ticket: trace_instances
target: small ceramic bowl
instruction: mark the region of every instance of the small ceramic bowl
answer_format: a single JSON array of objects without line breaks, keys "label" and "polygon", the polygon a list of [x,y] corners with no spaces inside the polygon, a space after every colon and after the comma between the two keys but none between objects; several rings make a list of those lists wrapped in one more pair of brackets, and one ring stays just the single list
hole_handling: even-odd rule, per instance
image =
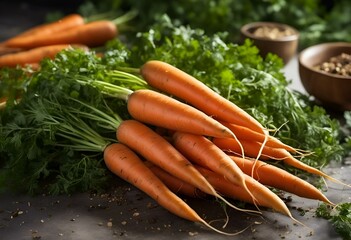
[{"label": "small ceramic bowl", "polygon": [[271,22],[255,22],[244,25],[240,30],[240,38],[242,43],[246,38],[251,39],[260,51],[260,55],[264,57],[270,52],[275,54],[282,58],[284,64],[288,63],[291,59],[296,53],[298,48],[299,32],[294,28],[288,25],[279,23]]},{"label": "small ceramic bowl", "polygon": [[[330,66],[331,58],[340,59],[341,54],[351,56],[351,43],[343,42],[332,42],[330,43],[325,43],[312,46],[305,49],[299,54],[298,60],[300,80],[307,92],[323,105],[338,110],[351,110],[351,76],[347,75],[341,75],[341,73],[337,73],[335,64]],[[320,68],[320,66],[325,66],[324,68]],[[340,67],[344,69],[346,67]]]}]

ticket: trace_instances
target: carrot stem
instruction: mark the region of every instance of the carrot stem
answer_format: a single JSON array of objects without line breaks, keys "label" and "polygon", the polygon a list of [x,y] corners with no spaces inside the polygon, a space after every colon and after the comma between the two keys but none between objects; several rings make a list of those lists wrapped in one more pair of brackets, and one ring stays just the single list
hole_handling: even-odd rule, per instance
[{"label": "carrot stem", "polygon": [[133,74],[123,71],[117,70],[113,70],[111,71],[106,71],[106,75],[112,77],[113,81],[118,81],[122,83],[129,83],[133,84],[146,88],[148,87],[147,82]]},{"label": "carrot stem", "polygon": [[115,25],[119,25],[127,22],[133,19],[139,14],[137,10],[133,9],[135,10],[132,10],[128,12],[123,15],[116,18],[112,20],[109,21],[113,22]]}]

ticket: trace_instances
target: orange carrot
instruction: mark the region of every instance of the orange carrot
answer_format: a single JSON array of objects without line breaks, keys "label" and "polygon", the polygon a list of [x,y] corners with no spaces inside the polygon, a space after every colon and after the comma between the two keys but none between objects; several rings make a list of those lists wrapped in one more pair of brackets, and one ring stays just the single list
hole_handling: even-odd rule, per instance
[{"label": "orange carrot", "polygon": [[228,155],[219,148],[212,142],[204,136],[192,134],[181,132],[175,132],[172,137],[172,143],[178,151],[184,155],[188,159],[192,162],[210,169],[216,173],[222,175],[231,182],[240,186],[247,190],[248,193],[251,194],[246,185],[244,175],[240,168],[232,161]]},{"label": "orange carrot", "polygon": [[[252,204],[259,205],[259,206],[271,208],[287,216],[291,217],[291,213],[282,200],[274,193],[265,186],[253,179],[247,175],[244,175],[248,187],[255,197],[255,199],[258,201],[254,202],[252,197],[246,190],[239,186],[229,181],[223,176],[212,171],[204,167],[194,164],[195,168],[203,175],[218,192],[224,196]],[[164,182],[166,186],[180,194],[192,197],[204,197],[204,193],[197,188],[175,177],[158,167],[152,164],[146,164],[155,174],[157,176]]]},{"label": "orange carrot", "polygon": [[21,52],[4,55],[0,56],[0,67],[14,67],[18,65],[23,66],[27,64],[31,64],[38,63],[44,58],[54,58],[57,53],[64,49],[66,49],[71,48],[69,47],[76,48],[87,49],[87,47],[82,45],[77,45],[61,44],[59,45],[55,45],[40,47]]},{"label": "orange carrot", "polygon": [[188,205],[181,199],[166,187],[164,183],[147,167],[146,167],[142,161],[133,151],[123,144],[115,143],[106,147],[104,151],[104,161],[109,170],[126,181],[143,191],[156,201],[160,205],[172,213],[187,220],[201,223],[213,230],[222,234],[229,235],[235,235],[241,232],[231,234],[219,230],[213,227],[204,220]]},{"label": "orange carrot", "polygon": [[118,141],[126,145],[147,160],[153,163],[166,171],[188,183],[198,188],[204,192],[213,196],[221,200],[231,207],[243,211],[253,212],[257,213],[256,211],[246,210],[237,208],[217,193],[210,183],[208,183],[204,177],[198,172],[188,159],[187,159],[167,141],[161,136],[156,133],[150,128],[143,124],[135,120],[124,120],[118,127],[116,134]]},{"label": "orange carrot", "polygon": [[111,21],[104,20],[100,20],[69,28],[67,30],[58,32],[54,34],[44,35],[30,35],[15,39],[13,41],[6,44],[9,47],[14,47],[27,49],[50,45],[65,44],[80,44],[85,45],[90,47],[94,47],[99,46],[105,44],[109,40],[113,39],[117,36],[118,32],[116,25]]},{"label": "orange carrot", "polygon": [[[319,190],[316,187],[304,180],[282,169],[267,163],[261,161],[257,161],[255,165],[253,178],[263,184],[269,186],[292,193],[296,195],[301,197],[319,200],[332,205],[334,204]],[[254,161],[252,160],[234,156],[230,156],[235,163],[239,166],[244,173],[249,174],[251,173],[254,166]]]},{"label": "orange carrot", "polygon": [[155,88],[177,97],[185,101],[218,120],[234,123],[250,128],[258,132],[268,134],[259,122],[246,112],[235,104],[215,92],[199,80],[179,69],[165,62],[154,60],[146,62],[140,69],[140,72],[142,76],[149,85]]},{"label": "orange carrot", "polygon": [[[241,144],[244,150],[246,156],[253,157],[257,156],[259,150],[262,149],[262,156],[261,159],[264,160],[270,159],[282,161],[287,164],[294,167],[305,171],[309,173],[324,177],[331,181],[350,187],[350,185],[342,182],[313,167],[306,164],[300,161],[290,154],[287,150],[279,148],[273,148],[266,146],[262,147],[262,146],[259,142],[242,140]],[[212,140],[218,147],[225,151],[240,153],[241,149],[237,142],[232,139],[226,138],[228,139],[216,138]]]},{"label": "orange carrot", "polygon": [[[117,142],[106,147],[104,151],[104,161],[109,170],[118,176],[137,187],[143,191],[148,194],[158,202],[162,206],[166,206],[165,208],[170,210],[172,213],[181,217],[192,221],[196,219],[194,211],[183,211],[186,209],[179,211],[178,207],[182,206],[183,208],[186,207],[181,199],[177,199],[176,201],[171,201],[171,199],[176,199],[176,198],[152,172],[147,168],[139,157],[131,150],[126,146]],[[166,193],[169,197],[163,197]],[[168,206],[171,204],[177,204],[174,206]]]},{"label": "orange carrot", "polygon": [[233,137],[233,133],[227,128],[222,125],[217,121],[208,116],[202,112],[194,108],[175,99],[156,91],[145,89],[137,90],[128,96],[128,111],[134,119],[145,123],[178,131],[189,132],[196,134],[215,137]]},{"label": "orange carrot", "polygon": [[[264,134],[254,131],[253,130],[246,127],[235,124],[222,121],[219,121],[220,123],[228,128],[236,135],[239,140],[243,140],[256,141],[262,143],[265,139],[266,136]],[[280,141],[280,140],[273,136],[268,136],[267,140],[265,144],[266,146],[285,149],[288,151],[295,153],[298,151],[294,148]]]},{"label": "orange carrot", "polygon": [[163,170],[163,169],[148,161],[146,161],[145,164],[167,187],[173,192],[177,194],[182,194],[186,196],[196,198],[200,197],[201,198],[206,196],[206,194],[197,188],[190,184],[182,180]]},{"label": "orange carrot", "polygon": [[253,203],[262,206],[271,208],[279,212],[292,218],[291,212],[289,210],[286,205],[278,196],[265,186],[249,176],[245,174],[245,178],[246,184],[252,193],[255,197],[256,202],[254,202],[251,196],[243,188],[228,181],[225,177],[210,170],[200,166],[195,166],[199,171],[214,187],[218,192],[226,196],[249,203]]},{"label": "orange carrot", "polygon": [[47,23],[36,26],[33,27],[9,39],[2,43],[3,45],[11,47],[18,47],[16,43],[21,42],[21,38],[30,36],[31,35],[41,35],[41,36],[54,34],[58,32],[64,31],[72,27],[83,25],[85,22],[84,18],[80,15],[75,13],[74,14],[70,14],[54,22]]}]

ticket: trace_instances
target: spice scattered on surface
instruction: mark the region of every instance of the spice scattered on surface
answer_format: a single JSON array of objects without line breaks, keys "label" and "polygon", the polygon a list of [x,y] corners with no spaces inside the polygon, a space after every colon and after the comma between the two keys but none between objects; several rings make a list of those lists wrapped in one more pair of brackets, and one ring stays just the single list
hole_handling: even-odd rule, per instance
[{"label": "spice scattered on surface", "polygon": [[189,232],[189,236],[194,236],[198,235],[198,232]]},{"label": "spice scattered on surface", "polygon": [[277,39],[292,35],[295,33],[290,29],[282,29],[277,27],[263,26],[262,27],[258,27],[253,33],[254,35],[258,37],[262,37],[272,39]]},{"label": "spice scattered on surface", "polygon": [[22,210],[18,209],[11,214],[11,219],[12,219],[19,216],[20,214],[21,216],[24,212]]},{"label": "spice scattered on surface", "polygon": [[112,221],[108,221],[107,223],[107,227],[112,227],[113,225]]},{"label": "spice scattered on surface", "polygon": [[332,57],[329,60],[322,63],[314,67],[317,71],[318,70],[329,73],[349,77],[351,77],[351,54],[342,53],[342,54]]},{"label": "spice scattered on surface", "polygon": [[32,240],[37,240],[41,239],[41,237],[39,233],[37,233],[39,232],[35,230],[31,230],[31,232]]}]

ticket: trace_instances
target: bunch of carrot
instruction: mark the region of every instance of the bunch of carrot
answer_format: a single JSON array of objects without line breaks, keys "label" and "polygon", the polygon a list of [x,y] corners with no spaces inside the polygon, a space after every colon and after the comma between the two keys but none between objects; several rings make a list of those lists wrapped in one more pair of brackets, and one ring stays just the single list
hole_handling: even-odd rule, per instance
[{"label": "bunch of carrot", "polygon": [[[283,170],[263,161],[270,159],[282,160],[286,163],[312,173],[318,174],[331,180],[337,181],[324,173],[305,164],[292,156],[301,152],[285,144],[272,136],[259,122],[238,106],[216,93],[200,81],[177,68],[164,62],[153,60],[145,63],[140,69],[139,73],[151,89],[125,90],[124,96],[131,119],[123,120],[112,120],[103,113],[97,111],[92,114],[78,113],[66,113],[56,119],[52,116],[48,116],[49,121],[54,120],[55,125],[64,115],[76,121],[80,117],[101,115],[104,119],[101,125],[108,123],[116,134],[116,141],[112,142],[100,139],[83,123],[58,123],[59,127],[67,134],[67,140],[78,141],[77,131],[82,130],[87,139],[86,147],[91,151],[103,151],[105,165],[110,171],[142,190],[170,212],[182,218],[195,222],[199,222],[222,234],[234,235],[239,233],[229,233],[216,229],[203,219],[177,195],[182,194],[194,197],[210,195],[220,200],[236,210],[259,214],[260,207],[268,207],[289,217],[297,222],[282,199],[268,188],[273,187],[304,197],[318,200],[333,205],[317,188],[305,181]],[[239,208],[225,198],[227,197],[251,203],[257,207],[257,211]],[[40,99],[44,102],[51,99]],[[60,106],[60,112],[65,108]],[[44,111],[45,113],[57,111]]]},{"label": "bunch of carrot", "polygon": [[[290,165],[344,184],[322,172],[307,165],[295,158],[292,154],[300,154],[299,150],[283,143],[271,135],[260,123],[238,106],[219,95],[201,82],[177,68],[164,62],[153,60],[144,64],[140,69],[140,76],[155,90],[137,90],[129,94],[127,98],[128,111],[133,119],[122,121],[117,128],[116,135],[118,143],[109,145],[104,151],[104,157],[106,165],[112,172],[133,184],[155,199],[165,208],[179,216],[192,221],[205,223],[188,207],[185,211],[183,202],[173,194],[182,194],[194,197],[203,196],[208,194],[220,199],[235,209],[241,210],[229,203],[224,197],[236,199],[251,203],[258,207],[268,207],[286,215],[295,221],[286,204],[272,191],[268,187],[277,188],[307,198],[319,200],[331,205],[334,205],[324,194],[313,185],[282,169],[263,161],[268,159],[281,160]],[[173,192],[171,196],[169,190]]]},{"label": "bunch of carrot", "polygon": [[73,47],[74,48],[81,48],[85,50],[89,48],[96,47],[104,45],[107,41],[111,40],[118,36],[118,25],[123,22],[128,21],[135,16],[135,12],[132,11],[114,20],[99,20],[87,21],[81,15],[76,13],[67,15],[57,21],[36,26],[33,27],[23,32],[0,43],[0,67],[14,67],[18,65],[22,66],[29,65],[36,69],[38,67],[38,63],[44,58],[54,58],[59,51]]}]

